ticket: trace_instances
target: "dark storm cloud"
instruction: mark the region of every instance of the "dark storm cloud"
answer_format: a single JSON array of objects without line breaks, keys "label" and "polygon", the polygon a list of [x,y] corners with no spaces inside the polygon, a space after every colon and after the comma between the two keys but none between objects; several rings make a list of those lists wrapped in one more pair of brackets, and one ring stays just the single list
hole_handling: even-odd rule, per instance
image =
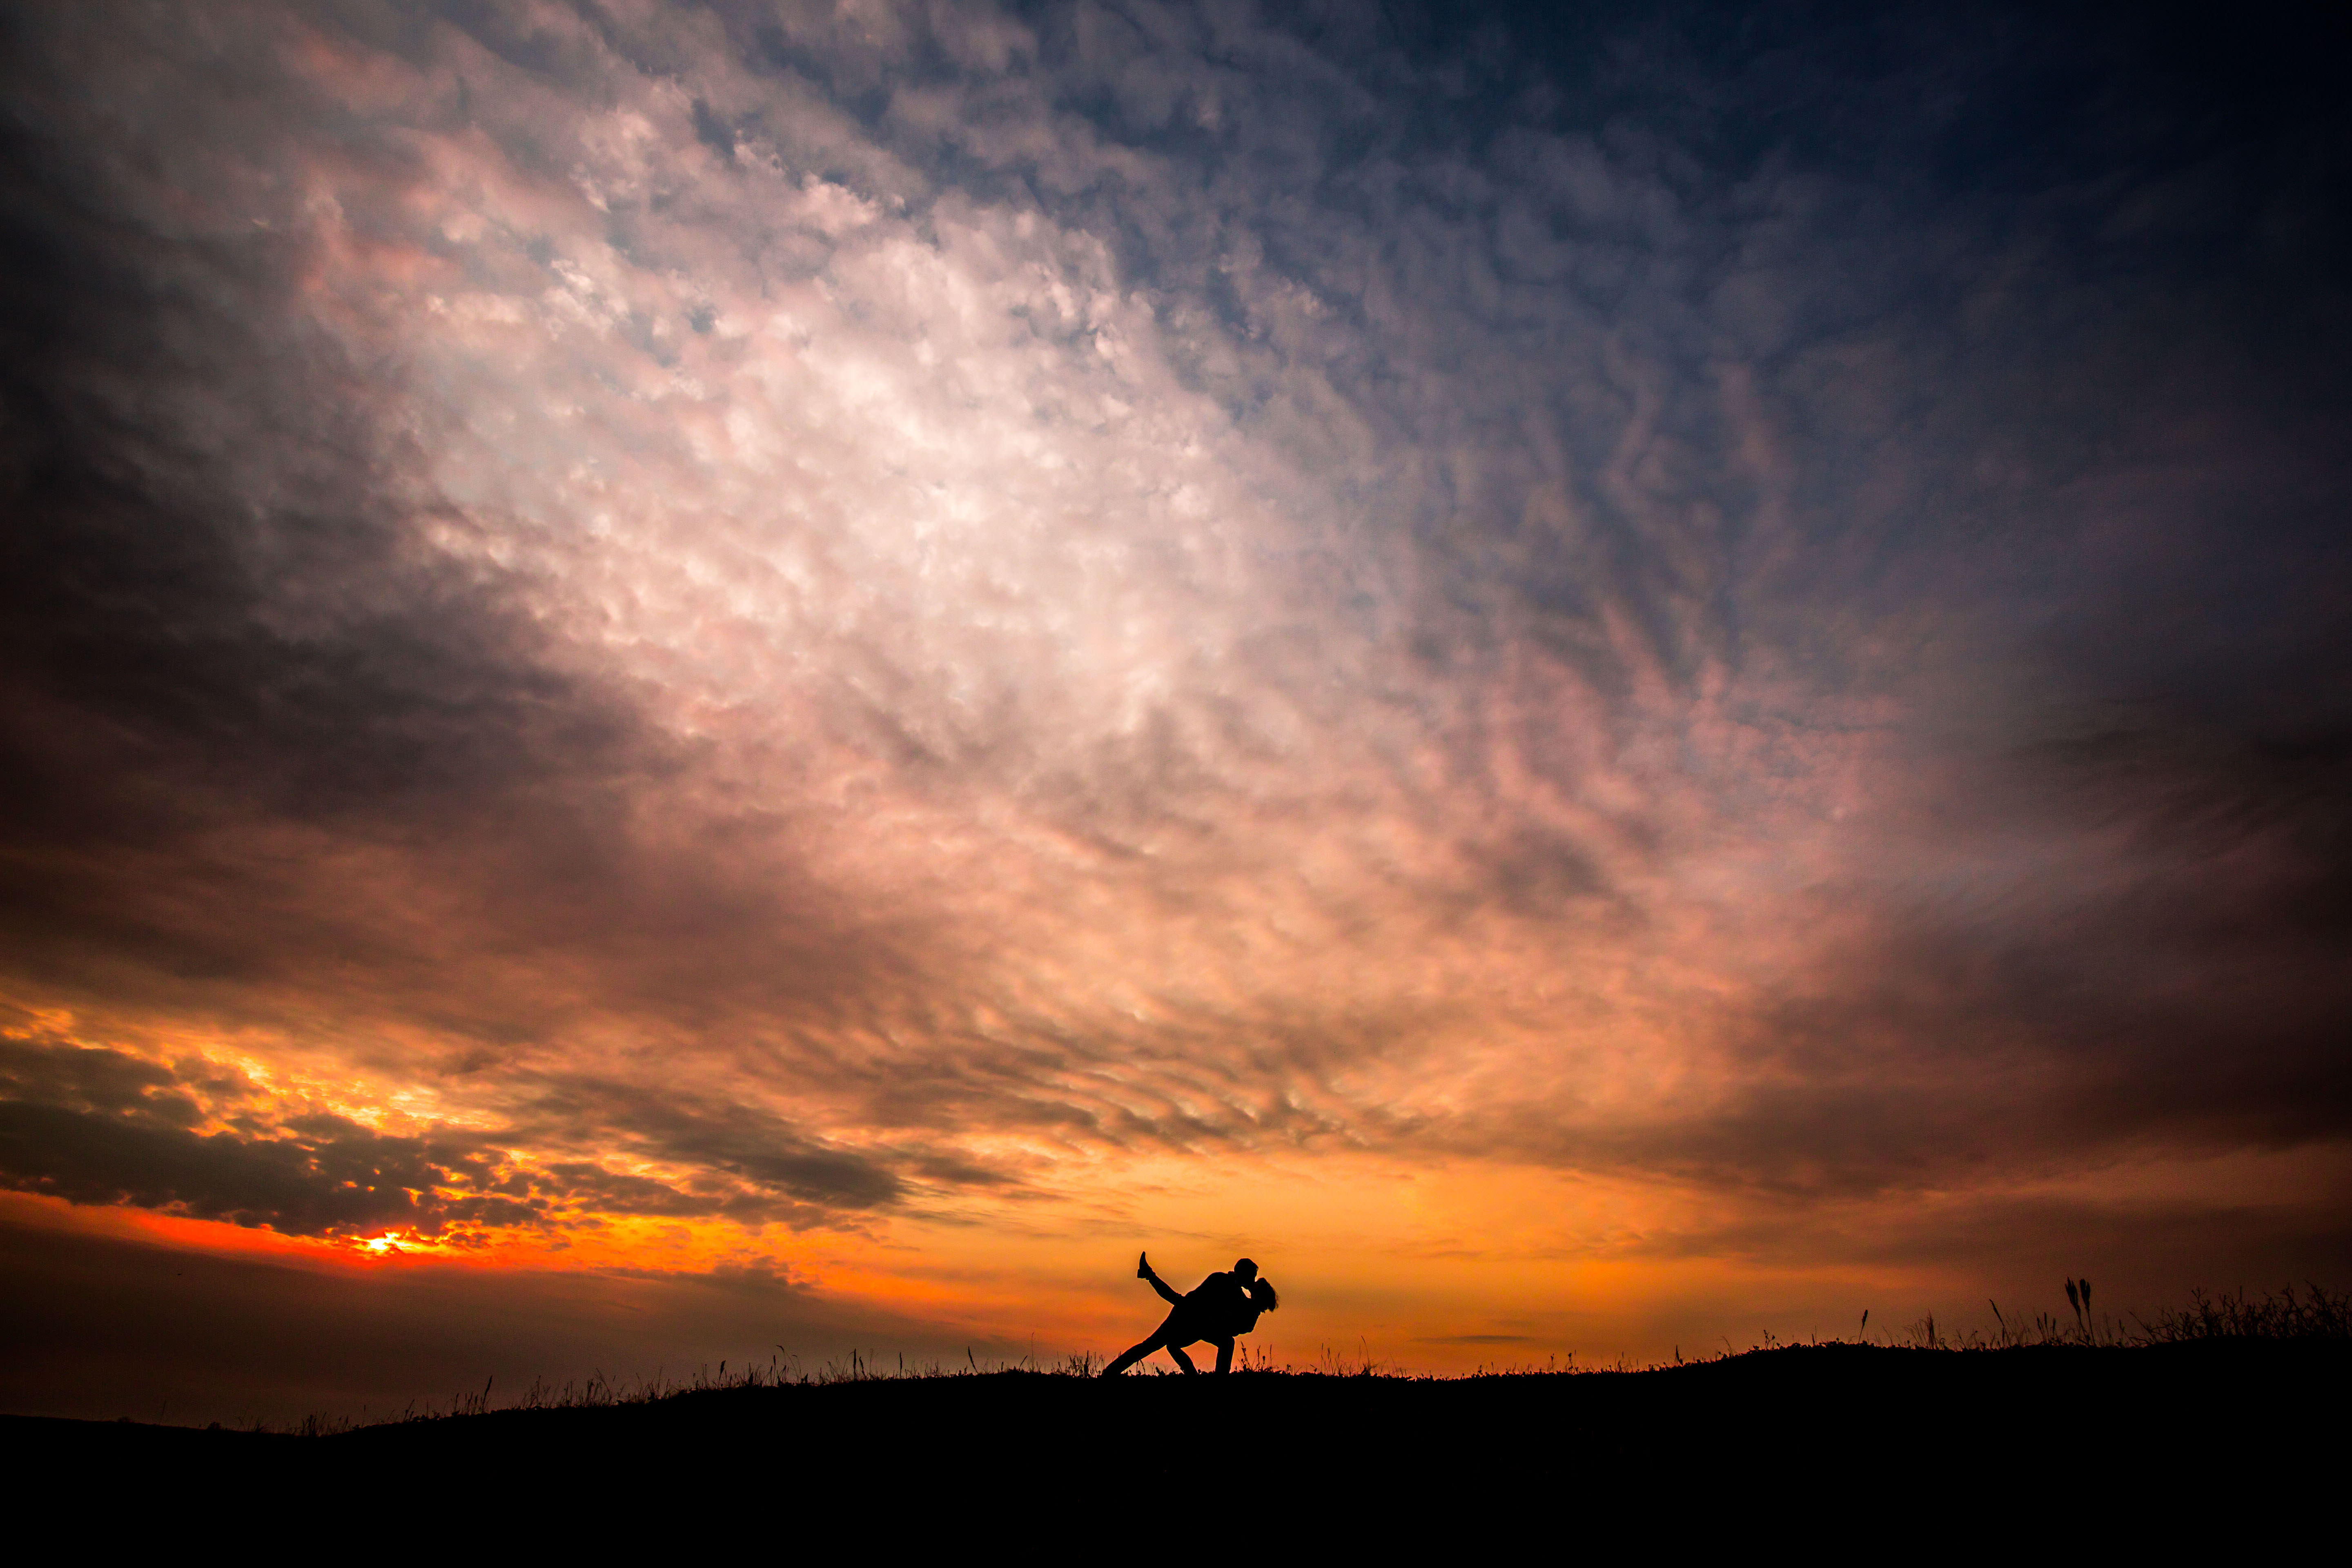
[{"label": "dark storm cloud", "polygon": [[2077,734],[2042,742],[1972,771],[1935,824],[1964,842],[2000,832],[2036,846],[2039,859],[1981,894],[1891,906],[1869,938],[1826,959],[1811,994],[1764,1007],[1748,1026],[1742,1053],[1776,1069],[1773,1082],[1743,1092],[1719,1115],[1650,1135],[1696,1169],[1792,1184],[1925,1184],[1987,1162],[2061,1164],[2083,1150],[2286,1148],[2337,1139],[2352,1116],[2341,1022],[2352,1009],[2352,982],[2343,963],[2352,879],[2352,773],[2340,733],[2264,723],[2265,695],[2250,692],[2239,711],[2219,716],[2117,702]]},{"label": "dark storm cloud", "polygon": [[[538,1097],[522,1123],[494,1138],[479,1134],[388,1135],[332,1113],[286,1109],[248,1082],[192,1062],[192,1078],[119,1051],[22,1038],[0,1038],[0,1184],[80,1204],[127,1205],[307,1236],[348,1235],[393,1228],[439,1236],[452,1226],[535,1228],[574,1223],[582,1212],[815,1224],[898,1202],[907,1186],[885,1163],[803,1137],[777,1119],[737,1107],[703,1107],[623,1095],[609,1086],[571,1084]],[[519,1163],[515,1147],[570,1144],[649,1159],[694,1173],[684,1186],[576,1159]],[[1003,1179],[960,1162],[919,1161],[928,1177],[952,1181]]]},{"label": "dark storm cloud", "polygon": [[[2264,720],[2268,700],[2253,696],[2243,711],[2210,716],[2123,707],[2084,733],[2048,742],[2020,759],[2030,782],[2044,790],[2043,806],[2078,832],[2112,835],[2130,846],[2155,884],[2137,901],[2152,932],[2168,932],[2182,945],[2270,951],[2339,942],[2352,924],[2352,728],[2311,728]],[[2204,896],[2185,898],[2185,884],[2197,886]]]},{"label": "dark storm cloud", "polygon": [[436,1231],[452,1219],[499,1225],[535,1224],[546,1204],[499,1194],[494,1154],[457,1138],[390,1137],[339,1116],[311,1112],[265,1122],[240,1112],[237,1102],[252,1100],[251,1086],[215,1080],[205,1087],[229,1102],[224,1109],[236,1126],[207,1133],[195,1131],[206,1113],[173,1074],[112,1051],[0,1039],[0,1184],[79,1204],[122,1204],[307,1236],[397,1226]]},{"label": "dark storm cloud", "polygon": [[[29,1029],[19,1038],[0,1038],[0,1091],[10,1100],[60,1104],[108,1113],[133,1112],[165,1124],[193,1125],[205,1118],[205,1108],[181,1089],[180,1075],[163,1065],[110,1050],[83,1050],[63,1043],[42,1040]],[[209,1076],[204,1086],[232,1100],[242,1098],[247,1086],[232,1079]]]},{"label": "dark storm cloud", "polygon": [[[2090,731],[2033,745],[1977,770],[1936,825],[1964,842],[1991,833],[2020,834],[2049,858],[1983,893],[1881,903],[1861,934],[1818,955],[1815,967],[1755,996],[1745,1016],[1726,1023],[1730,1050],[1753,1074],[1700,1111],[1666,1120],[1591,1121],[1547,1108],[1464,1129],[1465,1147],[1507,1146],[1582,1170],[1653,1169],[1682,1178],[1790,1194],[1853,1195],[1944,1185],[1990,1169],[2060,1169],[2094,1152],[2123,1159],[2147,1149],[2282,1150],[2337,1140],[2352,1118],[2343,1022],[2352,1012],[2352,972],[2343,963],[2352,895],[2352,756],[2339,736],[2138,708],[2111,709]],[[1841,911],[1814,908],[1825,926]]]},{"label": "dark storm cloud", "polygon": [[129,1205],[308,1236],[399,1227],[434,1234],[453,1218],[505,1226],[534,1223],[541,1205],[488,1195],[418,1201],[417,1189],[466,1181],[472,1172],[435,1158],[425,1141],[385,1137],[340,1119],[314,1118],[284,1136],[259,1138],[226,1131],[203,1135],[121,1118],[11,1101],[0,1103],[0,1178],[15,1188],[79,1204]]},{"label": "dark storm cloud", "polygon": [[[486,813],[551,775],[611,771],[619,720],[531,663],[529,632],[480,585],[417,555],[408,533],[433,498],[416,485],[410,445],[385,423],[396,365],[358,362],[349,346],[292,319],[287,303],[315,258],[294,198],[273,188],[266,146],[181,171],[138,168],[101,130],[102,110],[76,94],[17,79],[6,124],[5,369],[8,526],[5,571],[11,947],[68,969],[95,950],[131,953],[164,970],[249,973],[311,957],[272,910],[274,867],[240,864],[237,827],[271,819],[383,832],[470,807]],[[244,179],[250,216],[241,232],[179,222],[168,201],[173,176]],[[175,921],[175,905],[240,901],[248,894],[248,921]],[[294,89],[250,59],[247,89],[266,101]],[[214,137],[257,141],[261,130],[224,112]],[[22,66],[51,40],[20,37],[9,54]],[[40,18],[18,17],[19,32],[44,33]]]},{"label": "dark storm cloud", "polygon": [[[699,1101],[688,1095],[652,1093],[602,1081],[575,1079],[550,1084],[530,1094],[519,1114],[519,1126],[540,1138],[562,1138],[737,1180],[760,1194],[781,1194],[807,1202],[852,1210],[887,1205],[904,1194],[904,1184],[887,1166],[861,1153],[823,1146],[772,1114],[743,1105]],[[761,1212],[761,1202],[745,1194],[729,1194],[730,1201],[709,1206],[701,1212]]]}]

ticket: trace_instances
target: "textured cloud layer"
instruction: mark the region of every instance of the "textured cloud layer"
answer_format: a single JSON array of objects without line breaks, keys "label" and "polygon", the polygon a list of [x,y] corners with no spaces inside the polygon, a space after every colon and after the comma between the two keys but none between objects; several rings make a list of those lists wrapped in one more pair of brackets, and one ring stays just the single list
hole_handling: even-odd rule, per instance
[{"label": "textured cloud layer", "polygon": [[[9,23],[5,615],[6,1181],[31,1192],[318,1235],[558,1241],[646,1219],[898,1238],[972,1223],[1091,1237],[1168,1176],[1276,1160],[1547,1172],[1700,1195],[1708,1220],[1561,1218],[1554,1247],[1836,1253],[1786,1205],[1885,1203],[2344,1142],[2352,700],[2347,655],[2340,116],[2052,21],[1832,26],[1695,14],[1591,24],[1209,9],[360,5],[79,8]],[[2274,1193],[2290,1239],[2341,1204],[2325,1159]]]}]

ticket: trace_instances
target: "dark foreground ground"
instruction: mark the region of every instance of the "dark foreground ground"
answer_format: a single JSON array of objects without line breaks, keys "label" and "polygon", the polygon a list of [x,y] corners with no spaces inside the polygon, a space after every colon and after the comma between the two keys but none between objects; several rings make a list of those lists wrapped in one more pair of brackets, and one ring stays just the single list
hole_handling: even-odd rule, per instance
[{"label": "dark foreground ground", "polygon": [[2178,1529],[2240,1549],[2290,1540],[2291,1527],[2342,1517],[2352,1345],[2208,1342],[2128,1349],[2042,1347],[1978,1352],[1799,1345],[1654,1371],[1434,1380],[1283,1373],[1094,1380],[1022,1373],[712,1390],[635,1405],[503,1412],[371,1427],[318,1437],[0,1416],[21,1497],[62,1496],[97,1483],[134,1500],[165,1491],[271,1513],[323,1506],[404,1529],[423,1511],[438,1527],[472,1516],[625,1531],[652,1520],[790,1519],[803,1545],[823,1528],[885,1538],[1070,1530],[1112,1515],[1150,1521],[1128,1544],[1213,1528],[1376,1542],[1384,1531],[1444,1531],[1463,1541],[1516,1530],[1618,1531],[1790,1533],[1901,1514],[1912,1533],[1889,1556],[1990,1529],[2114,1541]]}]

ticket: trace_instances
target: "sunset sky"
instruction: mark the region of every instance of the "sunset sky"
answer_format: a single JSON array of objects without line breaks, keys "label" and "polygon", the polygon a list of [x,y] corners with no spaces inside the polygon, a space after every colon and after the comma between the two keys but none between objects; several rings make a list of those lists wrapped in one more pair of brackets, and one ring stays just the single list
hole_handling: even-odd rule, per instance
[{"label": "sunset sky", "polygon": [[992,1359],[1117,1351],[1157,1320],[1139,1248],[1181,1287],[1246,1251],[1283,1289],[1254,1347],[1429,1369],[1684,1352],[2059,1306],[2070,1273],[2117,1311],[2181,1303],[2189,1289],[2347,1281],[2352,1217],[2352,119],[2318,42],[2249,14],[2210,37],[2120,10],[1091,3],[211,0],[9,7],[0,45],[0,1409],[181,1420],[377,1407],[472,1386],[793,1353]]}]

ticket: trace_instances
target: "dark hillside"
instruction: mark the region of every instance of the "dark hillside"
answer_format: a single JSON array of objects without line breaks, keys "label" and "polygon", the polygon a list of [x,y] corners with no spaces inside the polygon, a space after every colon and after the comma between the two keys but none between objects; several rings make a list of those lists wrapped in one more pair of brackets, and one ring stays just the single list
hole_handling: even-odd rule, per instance
[{"label": "dark hillside", "polygon": [[1501,1507],[1605,1507],[1619,1500],[1679,1498],[1704,1512],[1728,1492],[1770,1495],[1778,1507],[1881,1508],[1920,1489],[1971,1500],[1955,1529],[2053,1493],[2210,1519],[2261,1499],[2264,1520],[2317,1504],[2342,1487],[2352,1349],[2340,1342],[2207,1342],[2123,1349],[2050,1346],[1963,1352],[1839,1344],[1786,1347],[1643,1372],[1511,1374],[1447,1380],[1271,1373],[1108,1381],[1022,1372],[714,1389],[602,1407],[520,1410],[385,1425],[320,1437],[7,1418],[13,1446],[61,1479],[136,1472],[282,1499],[377,1496],[436,1476],[572,1509],[613,1497],[658,1494],[846,1509],[887,1529],[950,1528],[982,1499],[1088,1512],[1095,1502],[1156,1509],[1173,1494],[1234,1500],[1262,1521],[1326,1515],[1339,1499],[1353,1531]]}]

